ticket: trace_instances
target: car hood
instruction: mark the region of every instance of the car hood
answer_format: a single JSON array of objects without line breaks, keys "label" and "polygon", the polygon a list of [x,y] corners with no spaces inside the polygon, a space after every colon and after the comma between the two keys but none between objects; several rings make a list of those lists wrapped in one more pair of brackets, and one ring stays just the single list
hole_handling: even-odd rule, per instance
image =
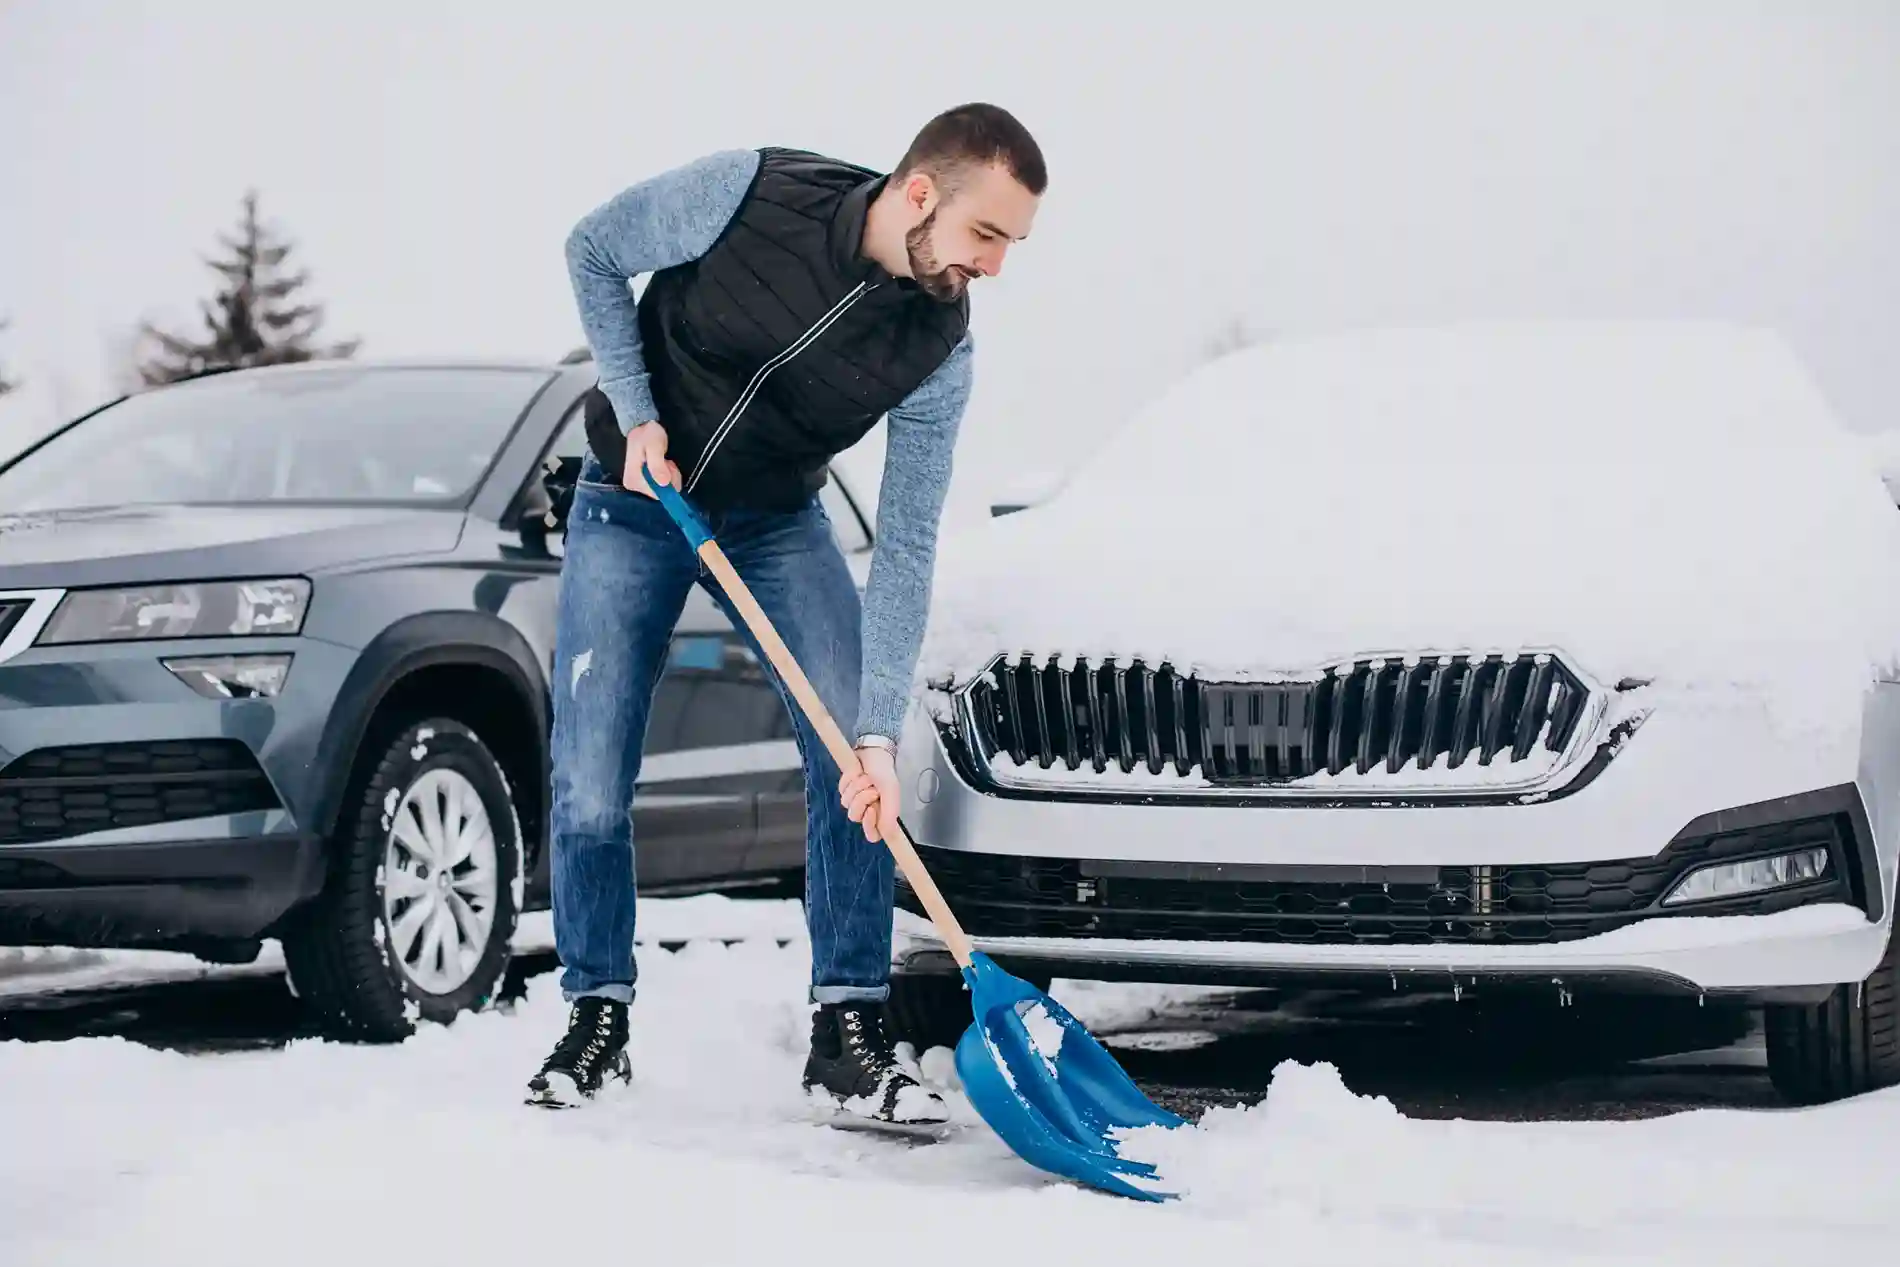
[{"label": "car hood", "polygon": [[1316,341],[1232,357],[1194,376],[1138,417],[1047,504],[992,521],[944,543],[923,667],[931,681],[966,681],[997,654],[1167,664],[1210,678],[1259,681],[1374,657],[1557,649],[1576,670],[1606,686],[1631,677],[1676,690],[1764,696],[1790,724],[1857,722],[1868,683],[1900,664],[1900,514],[1866,461],[1777,343],[1725,333],[1596,331],[1567,336],[1472,331]]},{"label": "car hood", "polygon": [[0,590],[180,580],[201,577],[309,572],[369,559],[447,550],[457,544],[463,519],[459,511],[357,506],[267,506],[245,507],[155,505],[0,515]]}]

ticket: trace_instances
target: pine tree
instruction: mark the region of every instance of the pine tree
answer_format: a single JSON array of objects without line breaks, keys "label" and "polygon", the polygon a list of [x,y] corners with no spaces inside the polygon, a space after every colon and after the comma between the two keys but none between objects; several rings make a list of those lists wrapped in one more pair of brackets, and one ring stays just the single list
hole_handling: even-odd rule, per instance
[{"label": "pine tree", "polygon": [[[4,396],[19,386],[18,382],[7,377],[3,363],[0,363],[0,396]],[[0,319],[0,331],[4,331],[10,324],[10,320]]]},{"label": "pine tree", "polygon": [[220,234],[218,240],[229,253],[225,258],[204,260],[225,282],[210,301],[200,303],[206,331],[201,340],[167,333],[141,321],[140,333],[158,343],[159,355],[139,366],[139,377],[153,387],[213,368],[240,367],[351,357],[362,341],[353,339],[324,346],[314,343],[323,319],[323,305],[290,300],[310,281],[307,270],[289,271],[283,266],[293,246],[259,223],[256,191],[247,191],[242,200],[243,214],[236,237]]},{"label": "pine tree", "polygon": [[1232,315],[1202,343],[1202,360],[1207,361],[1217,360],[1232,353],[1269,342],[1268,333],[1247,317]]}]

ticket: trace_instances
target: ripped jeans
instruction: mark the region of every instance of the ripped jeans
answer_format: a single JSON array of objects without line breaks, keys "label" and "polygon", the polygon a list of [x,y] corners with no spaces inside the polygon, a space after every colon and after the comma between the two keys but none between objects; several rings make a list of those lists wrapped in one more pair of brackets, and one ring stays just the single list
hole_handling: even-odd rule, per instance
[{"label": "ripped jeans", "polygon": [[[892,937],[894,863],[886,845],[868,840],[838,800],[840,771],[714,578],[707,573],[665,508],[656,499],[611,485],[592,455],[585,459],[568,518],[552,681],[551,881],[554,931],[564,998],[596,995],[631,1001],[636,980],[633,806],[653,690],[664,667],[672,634],[694,583],[705,585],[771,676],[791,717],[802,758],[807,819],[806,911],[812,956],[810,1002],[886,998]],[[709,528],[836,721],[848,727],[856,712],[861,660],[861,599],[817,497],[795,514],[735,511],[706,513]]]}]

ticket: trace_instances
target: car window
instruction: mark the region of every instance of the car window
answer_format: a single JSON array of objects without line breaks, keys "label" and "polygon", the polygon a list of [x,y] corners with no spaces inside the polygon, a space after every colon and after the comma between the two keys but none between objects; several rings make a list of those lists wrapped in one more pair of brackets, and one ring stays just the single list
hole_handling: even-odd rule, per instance
[{"label": "car window", "polygon": [[588,441],[585,428],[584,395],[571,409],[551,444],[545,458],[581,458],[586,454]]},{"label": "car window", "polygon": [[289,501],[457,504],[471,494],[526,405],[551,375],[541,370],[338,367],[278,373],[220,375],[137,393],[80,422],[0,472],[0,504],[13,511],[166,503],[247,503]]}]

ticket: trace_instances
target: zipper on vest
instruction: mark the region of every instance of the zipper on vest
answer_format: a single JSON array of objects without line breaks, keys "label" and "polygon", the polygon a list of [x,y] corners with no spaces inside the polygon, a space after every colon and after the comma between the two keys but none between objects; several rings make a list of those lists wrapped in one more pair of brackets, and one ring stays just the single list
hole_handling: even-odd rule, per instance
[{"label": "zipper on vest", "polygon": [[713,434],[690,475],[684,492],[692,493],[717,449],[771,372],[788,362],[810,345],[866,293],[875,287],[870,283],[861,281],[814,324],[779,353],[760,367]]}]

